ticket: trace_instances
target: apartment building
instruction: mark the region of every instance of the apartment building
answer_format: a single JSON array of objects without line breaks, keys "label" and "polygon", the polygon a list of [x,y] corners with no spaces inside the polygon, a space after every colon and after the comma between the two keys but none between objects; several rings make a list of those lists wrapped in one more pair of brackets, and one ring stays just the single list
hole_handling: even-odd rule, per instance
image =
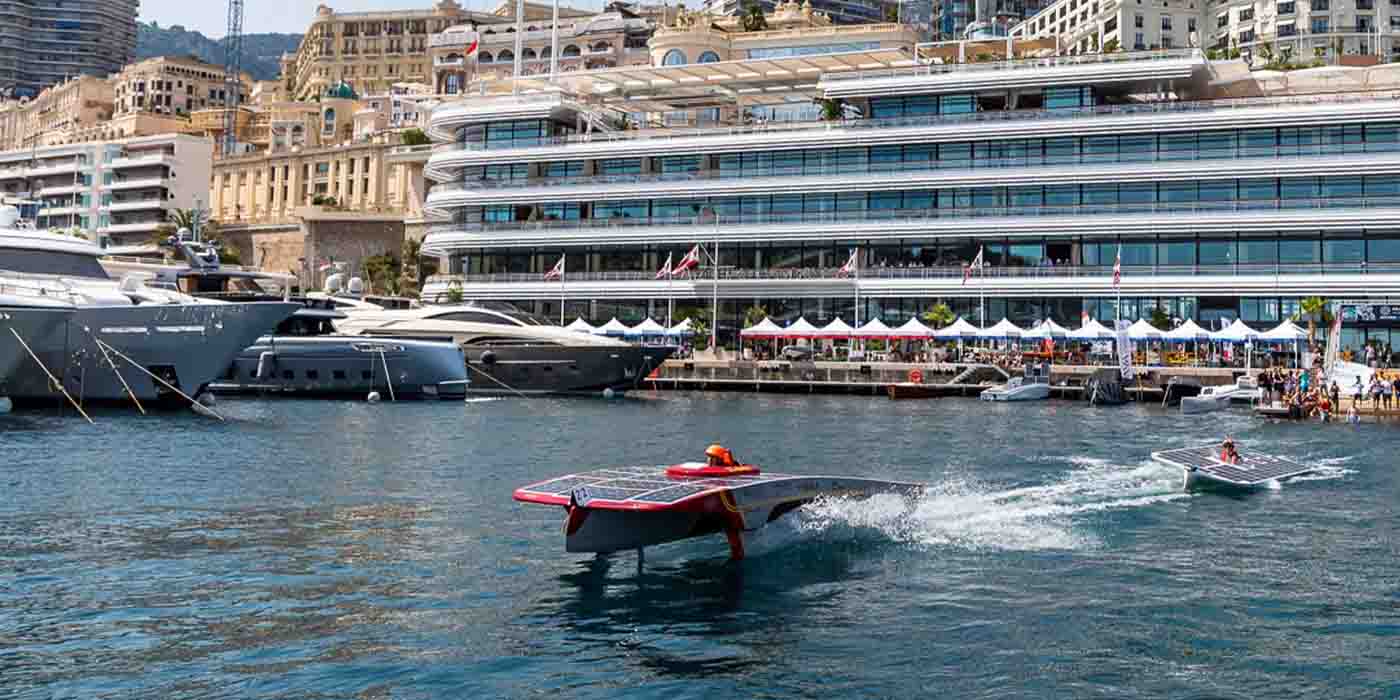
[{"label": "apartment building", "polygon": [[41,228],[74,228],[97,234],[99,242],[115,244],[145,242],[166,219],[171,209],[199,207],[206,200],[213,144],[207,139],[185,134],[167,134],[0,152],[0,194],[39,201],[36,225]]},{"label": "apartment building", "polygon": [[1400,0],[1217,0],[1169,0],[1145,4],[1120,0],[1059,0],[1013,30],[1015,37],[1055,38],[1066,52],[1082,53],[1095,51],[1102,47],[1141,50],[1193,47],[1208,49],[1217,58],[1242,57],[1256,66],[1271,64],[1305,65],[1317,59],[1328,63],[1360,66],[1386,62],[1396,55],[1397,45],[1390,33],[1400,29]]},{"label": "apartment building", "polygon": [[[232,99],[224,68],[189,57],[162,56],[148,59],[125,67],[110,79],[113,88],[114,114],[118,116],[140,112],[185,116],[201,109],[225,106]],[[249,74],[240,75],[242,87],[238,90],[240,102],[247,100],[253,82]]]},{"label": "apartment building", "polygon": [[90,76],[79,76],[43,90],[34,99],[12,100],[0,104],[0,151],[46,145],[59,138],[67,131],[95,126],[107,122],[113,116],[113,88],[107,80]]},{"label": "apartment building", "polygon": [[[828,17],[836,24],[858,24],[887,22],[900,20],[901,4],[898,0],[811,0],[814,10]],[[744,14],[751,3],[747,0],[707,0],[701,4],[700,10],[710,15],[737,18]],[[760,6],[766,14],[776,12],[784,4],[784,0],[754,0],[754,4]]]},{"label": "apartment building", "polygon": [[117,72],[132,59],[136,42],[138,0],[23,0],[0,2],[0,97],[33,98],[46,88],[65,82],[71,77],[83,75],[101,77]]}]

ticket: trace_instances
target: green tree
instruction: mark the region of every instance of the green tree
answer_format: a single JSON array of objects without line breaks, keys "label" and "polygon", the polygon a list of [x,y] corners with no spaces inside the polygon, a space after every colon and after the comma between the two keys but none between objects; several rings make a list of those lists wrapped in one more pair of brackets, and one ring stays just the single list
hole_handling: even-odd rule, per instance
[{"label": "green tree", "polygon": [[1272,63],[1275,57],[1274,49],[1271,42],[1265,41],[1260,44],[1257,48],[1259,56],[1263,59],[1266,64]]},{"label": "green tree", "polygon": [[762,5],[758,2],[749,2],[745,7],[740,20],[741,25],[744,31],[751,32],[764,31],[769,28]]},{"label": "green tree", "polygon": [[949,326],[956,320],[952,309],[945,303],[940,301],[925,311],[921,315],[924,322],[935,328],[943,328]]},{"label": "green tree", "polygon": [[449,285],[444,295],[446,303],[452,305],[459,305],[463,303],[464,295],[462,288],[455,283]]},{"label": "green tree", "polygon": [[1153,309],[1149,323],[1160,330],[1170,330],[1170,326],[1171,320],[1168,314],[1162,308],[1158,307]]},{"label": "green tree", "polygon": [[427,145],[431,143],[431,139],[420,129],[416,128],[412,128],[401,132],[401,141],[404,146],[412,146]]},{"label": "green tree", "polygon": [[399,261],[390,254],[384,254],[365,257],[361,263],[363,276],[368,280],[376,292],[381,293],[398,294]]},{"label": "green tree", "polygon": [[838,121],[842,119],[844,115],[844,101],[839,99],[818,98],[814,100],[820,107],[822,120],[829,121]]},{"label": "green tree", "polygon": [[883,13],[883,21],[887,23],[895,23],[899,22],[899,5],[888,4],[884,6]]},{"label": "green tree", "polygon": [[1320,296],[1311,296],[1301,300],[1299,316],[1306,319],[1308,323],[1308,338],[1311,351],[1316,352],[1316,326],[1318,322],[1329,322],[1328,302]]},{"label": "green tree", "polygon": [[1104,43],[1102,52],[1106,54],[1116,53],[1121,50],[1121,42],[1116,38],[1108,40]]},{"label": "green tree", "polygon": [[767,310],[764,306],[756,304],[745,309],[744,316],[744,327],[749,328],[758,324],[769,315]]}]

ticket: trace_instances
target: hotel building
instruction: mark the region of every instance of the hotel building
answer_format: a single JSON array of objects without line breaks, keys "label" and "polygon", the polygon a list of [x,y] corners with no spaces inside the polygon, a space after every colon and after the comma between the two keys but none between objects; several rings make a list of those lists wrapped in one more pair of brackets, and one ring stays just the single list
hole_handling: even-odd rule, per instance
[{"label": "hotel building", "polygon": [[132,59],[136,43],[138,0],[7,0],[0,3],[0,97],[36,97],[43,89],[81,75],[103,77],[118,71]]}]

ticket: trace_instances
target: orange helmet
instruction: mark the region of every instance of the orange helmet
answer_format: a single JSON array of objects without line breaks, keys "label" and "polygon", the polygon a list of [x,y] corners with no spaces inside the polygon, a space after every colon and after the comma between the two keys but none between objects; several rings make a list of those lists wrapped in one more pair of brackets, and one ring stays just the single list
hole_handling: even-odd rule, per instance
[{"label": "orange helmet", "polygon": [[709,446],[705,451],[707,457],[722,458],[728,455],[729,453],[728,449],[717,443]]}]

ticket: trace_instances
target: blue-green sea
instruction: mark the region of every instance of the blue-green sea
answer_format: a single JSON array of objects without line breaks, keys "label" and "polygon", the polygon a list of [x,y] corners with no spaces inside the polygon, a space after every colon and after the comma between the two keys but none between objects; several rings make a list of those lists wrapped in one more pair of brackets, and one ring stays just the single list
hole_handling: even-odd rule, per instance
[{"label": "blue-green sea", "polygon": [[[463,403],[379,403],[238,399],[219,402],[225,423],[187,413],[96,412],[94,426],[52,410],[0,416],[0,698],[663,698],[1400,698],[1400,425],[1270,423],[1240,411],[1191,417],[1145,405],[1094,409],[1077,403],[989,404],[960,399],[894,402],[882,398],[643,393],[619,400],[486,400]],[[723,536],[651,548],[639,572],[636,556],[565,554],[561,509],[515,504],[510,493],[520,485],[576,469],[692,460],[716,440],[763,468],[791,473],[835,473],[927,482],[923,498],[817,502],[772,524],[744,562],[729,563]],[[1314,476],[1248,495],[1182,494],[1180,474],[1150,461],[1152,449],[1214,441],[1228,433],[1243,445],[1322,466]]]}]

